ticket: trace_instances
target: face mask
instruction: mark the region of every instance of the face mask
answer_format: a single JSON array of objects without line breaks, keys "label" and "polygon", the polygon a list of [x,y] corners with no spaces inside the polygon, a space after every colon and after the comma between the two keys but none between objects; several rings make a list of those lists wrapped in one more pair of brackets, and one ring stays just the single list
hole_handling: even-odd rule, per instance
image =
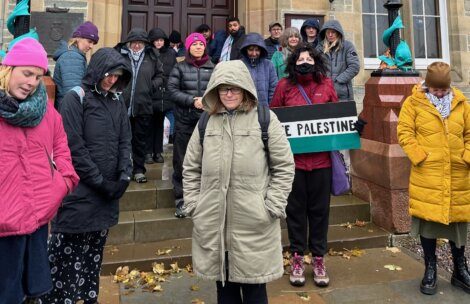
[{"label": "face mask", "polygon": [[303,75],[307,74],[312,73],[314,69],[314,65],[312,64],[307,63],[303,63],[299,65],[296,65],[296,70],[299,74]]},{"label": "face mask", "polygon": [[250,60],[250,64],[252,67],[256,67],[258,65],[259,61],[259,57],[250,57],[249,60]]}]

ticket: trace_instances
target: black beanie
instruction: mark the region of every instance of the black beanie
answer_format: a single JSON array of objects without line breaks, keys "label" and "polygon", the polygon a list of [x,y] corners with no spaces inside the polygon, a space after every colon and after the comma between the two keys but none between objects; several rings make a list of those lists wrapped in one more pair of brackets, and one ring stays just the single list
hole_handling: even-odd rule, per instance
[{"label": "black beanie", "polygon": [[174,30],[173,30],[169,36],[169,41],[172,43],[181,43],[181,35],[178,31]]}]

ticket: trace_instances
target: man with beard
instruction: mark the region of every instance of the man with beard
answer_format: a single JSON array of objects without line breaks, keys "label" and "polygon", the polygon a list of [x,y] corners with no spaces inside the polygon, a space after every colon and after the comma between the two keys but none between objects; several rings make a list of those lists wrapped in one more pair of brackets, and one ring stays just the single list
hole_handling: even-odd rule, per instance
[{"label": "man with beard", "polygon": [[227,36],[223,46],[221,55],[219,61],[225,61],[241,59],[240,47],[243,42],[245,35],[245,31],[244,27],[240,25],[240,20],[236,17],[231,17],[227,19],[228,38]]},{"label": "man with beard", "polygon": [[267,55],[267,59],[271,60],[272,56],[276,51],[280,50],[281,45],[280,47],[279,39],[282,34],[283,27],[282,26],[279,22],[275,21],[271,23],[270,22],[269,27],[270,37],[269,37],[264,40],[268,54]]}]

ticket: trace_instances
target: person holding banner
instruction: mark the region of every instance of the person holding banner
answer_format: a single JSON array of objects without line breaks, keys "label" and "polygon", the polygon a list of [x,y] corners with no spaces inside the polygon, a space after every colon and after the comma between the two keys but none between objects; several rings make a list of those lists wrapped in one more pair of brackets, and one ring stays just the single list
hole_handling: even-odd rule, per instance
[{"label": "person holding banner", "polygon": [[[217,291],[217,303],[229,303],[238,304],[245,303],[268,304],[266,283],[282,277],[284,272],[282,252],[280,219],[286,217],[285,208],[294,176],[294,160],[284,131],[275,114],[268,109],[260,108],[256,95],[256,88],[248,70],[241,60],[218,62],[202,100],[208,117],[204,134],[199,128],[203,124],[204,116],[199,121],[199,125],[192,134],[186,153],[183,166],[184,202],[183,211],[185,215],[190,215],[193,221],[192,246],[192,255],[194,271],[198,277],[216,281]],[[265,143],[261,135],[260,128],[262,117],[257,113],[265,114],[270,113],[267,142]]]},{"label": "person holding banner", "polygon": [[422,293],[430,295],[435,294],[437,289],[436,238],[444,238],[449,240],[454,264],[454,269],[451,280],[452,285],[462,288],[465,292],[470,293],[470,276],[466,262],[465,253],[470,215],[470,106],[467,99],[460,90],[451,86],[450,66],[443,62],[434,62],[428,66],[424,83],[414,86],[412,94],[404,102],[400,112],[397,130],[399,143],[412,163],[409,181],[409,211],[412,217],[411,234],[420,238],[424,253],[425,271],[420,287]]},{"label": "person holding banner", "polygon": [[[290,283],[295,286],[301,286],[305,285],[304,266],[304,253],[307,248],[307,236],[308,238],[308,247],[313,257],[313,265],[314,281],[317,286],[327,286],[329,282],[329,277],[326,271],[324,260],[324,256],[327,252],[327,236],[329,221],[330,191],[332,177],[330,152],[319,152],[317,153],[306,153],[294,155],[295,163],[295,176],[292,191],[289,196],[286,211],[288,232],[290,244],[291,260],[291,266]],[[327,69],[321,53],[309,45],[300,45],[288,59],[286,69],[288,76],[280,80],[271,103],[271,107],[305,106],[311,104],[319,104],[338,101],[332,80],[326,77]]]}]

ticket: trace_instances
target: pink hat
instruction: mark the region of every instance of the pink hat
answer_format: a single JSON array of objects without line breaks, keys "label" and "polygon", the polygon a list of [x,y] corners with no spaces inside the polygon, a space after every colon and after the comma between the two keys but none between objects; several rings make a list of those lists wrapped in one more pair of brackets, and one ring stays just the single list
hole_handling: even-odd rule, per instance
[{"label": "pink hat", "polygon": [[185,43],[186,50],[189,50],[190,46],[197,41],[201,41],[204,45],[206,48],[206,40],[202,34],[198,33],[192,33],[186,38]]},{"label": "pink hat", "polygon": [[36,40],[28,37],[21,40],[16,43],[12,48],[5,56],[2,62],[2,65],[9,66],[33,66],[41,68],[46,72],[48,69],[48,61],[47,54],[43,46]]}]

